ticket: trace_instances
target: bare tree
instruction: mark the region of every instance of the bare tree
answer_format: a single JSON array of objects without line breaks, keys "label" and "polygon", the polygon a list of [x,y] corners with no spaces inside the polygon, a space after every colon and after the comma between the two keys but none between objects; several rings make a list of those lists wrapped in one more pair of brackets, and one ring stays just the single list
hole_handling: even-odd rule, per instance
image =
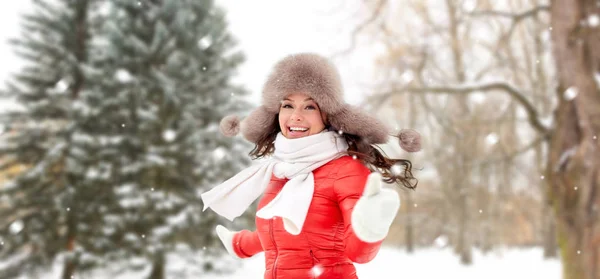
[{"label": "bare tree", "polygon": [[[442,195],[432,195],[428,200],[437,199],[433,204],[444,209],[431,211],[437,213],[433,237],[447,236],[464,263],[471,262],[471,246],[476,245],[488,250],[501,241],[504,233],[509,234],[510,224],[518,221],[508,218],[515,215],[506,211],[504,204],[515,203],[512,188],[524,183],[533,186],[530,192],[537,196],[543,196],[545,179],[531,179],[531,176],[542,177],[543,167],[539,162],[545,158],[548,151],[543,144],[549,141],[552,129],[547,120],[550,114],[553,76],[548,37],[549,7],[536,0],[492,1],[458,1],[442,0],[431,2],[411,0],[363,1],[369,11],[352,34],[352,47],[361,33],[367,33],[384,44],[388,51],[379,60],[380,68],[387,69],[386,80],[379,85],[380,94],[374,94],[366,101],[376,108],[393,105],[398,97],[406,103],[414,93],[420,108],[413,110],[395,106],[399,110],[418,116],[418,122],[410,123],[410,127],[430,126],[426,135],[434,145],[428,147],[426,160],[431,161],[439,177],[437,189]],[[546,239],[552,240],[552,219],[541,215],[547,211],[529,212],[533,206],[515,208],[521,211],[517,216],[527,216],[534,231],[546,232]],[[407,245],[412,241],[410,235],[414,229],[422,235],[422,223],[407,217],[405,221]],[[533,236],[531,241],[537,244],[545,237]],[[550,256],[555,242],[547,241]],[[472,95],[482,96],[483,100],[474,102]],[[534,156],[523,156],[532,150]],[[407,209],[407,215],[418,214]],[[527,126],[520,120],[524,115]],[[494,143],[486,144],[489,139]]]},{"label": "bare tree", "polygon": [[598,137],[600,133],[600,30],[598,26],[600,19],[600,7],[596,1],[576,0],[554,0],[551,7],[553,48],[558,72],[557,78],[560,85],[557,93],[558,107],[555,113],[556,125],[551,138],[547,173],[550,178],[549,191],[552,203],[555,209],[564,274],[564,278],[575,279],[585,279],[600,278],[600,224],[598,216],[600,177],[600,147]]}]

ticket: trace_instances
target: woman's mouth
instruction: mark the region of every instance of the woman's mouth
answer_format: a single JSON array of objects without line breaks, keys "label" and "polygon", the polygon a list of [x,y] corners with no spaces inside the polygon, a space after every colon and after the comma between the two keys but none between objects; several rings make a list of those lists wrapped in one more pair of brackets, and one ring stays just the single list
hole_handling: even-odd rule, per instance
[{"label": "woman's mouth", "polygon": [[309,129],[304,127],[288,127],[288,134],[293,137],[304,136],[308,134]]}]

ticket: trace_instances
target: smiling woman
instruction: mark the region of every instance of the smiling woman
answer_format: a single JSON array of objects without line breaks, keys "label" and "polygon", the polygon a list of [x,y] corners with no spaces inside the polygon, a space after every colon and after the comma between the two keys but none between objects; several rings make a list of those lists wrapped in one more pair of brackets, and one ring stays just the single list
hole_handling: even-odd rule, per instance
[{"label": "smiling woman", "polygon": [[302,93],[292,93],[285,98],[282,102],[278,118],[281,131],[286,138],[293,139],[313,135],[322,132],[325,128],[325,115],[321,113],[317,103],[307,95]]},{"label": "smiling woman", "polygon": [[[245,138],[256,145],[250,155],[255,158],[268,157],[265,162],[248,168],[202,195],[205,209],[209,207],[219,214],[231,220],[241,215],[262,194],[256,214],[256,231],[231,232],[222,226],[217,226],[217,232],[229,254],[241,258],[250,257],[260,252],[265,252],[265,279],[315,278],[328,279],[358,279],[353,263],[367,263],[376,256],[401,203],[395,190],[381,188],[382,176],[390,183],[396,182],[410,189],[416,188],[416,179],[412,176],[410,160],[388,158],[371,145],[388,142],[389,133],[385,125],[361,110],[344,103],[340,76],[332,63],[324,57],[309,52],[289,56],[277,63],[268,78],[263,91],[263,105],[256,109],[240,123],[236,117],[225,117],[221,123],[222,134],[232,136],[241,131]],[[419,134],[411,130],[397,134],[401,147],[408,151],[418,151],[420,147]],[[401,171],[390,171],[399,167]]]}]

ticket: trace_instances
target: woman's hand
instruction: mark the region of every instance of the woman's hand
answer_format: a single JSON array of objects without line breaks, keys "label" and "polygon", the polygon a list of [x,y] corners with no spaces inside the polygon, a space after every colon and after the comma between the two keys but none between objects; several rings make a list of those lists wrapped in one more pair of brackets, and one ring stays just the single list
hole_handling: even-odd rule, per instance
[{"label": "woman's hand", "polygon": [[221,225],[217,225],[216,227],[216,231],[218,236],[229,254],[237,258],[239,258],[235,252],[233,246],[233,238],[236,232],[233,232]]},{"label": "woman's hand", "polygon": [[400,205],[400,201],[399,196],[396,191],[389,189],[383,189],[381,177],[380,173],[374,172],[369,175],[361,198],[356,203],[352,212],[351,222],[352,228],[357,237],[363,241],[368,242],[376,242],[384,239],[387,235],[390,226],[395,218]]}]

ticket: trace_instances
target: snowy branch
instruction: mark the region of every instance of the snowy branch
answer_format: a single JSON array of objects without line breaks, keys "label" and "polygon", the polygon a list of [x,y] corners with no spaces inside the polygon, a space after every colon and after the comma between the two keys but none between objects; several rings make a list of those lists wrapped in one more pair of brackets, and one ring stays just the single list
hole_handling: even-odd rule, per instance
[{"label": "snowy branch", "polygon": [[508,43],[509,40],[518,24],[525,19],[535,16],[541,12],[546,12],[550,11],[550,6],[544,5],[540,5],[542,6],[537,6],[529,10],[519,13],[514,13],[501,11],[489,10],[475,11],[468,14],[474,17],[483,16],[490,16],[503,17],[511,19],[512,21],[511,25],[506,33],[502,34],[498,42],[500,46],[503,43]]},{"label": "snowy branch", "polygon": [[380,99],[380,103],[382,103],[393,95],[406,92],[417,93],[457,94],[468,94],[476,92],[496,91],[494,90],[502,91],[508,94],[523,106],[528,116],[529,123],[531,124],[534,129],[544,135],[548,135],[550,131],[550,128],[545,126],[540,120],[539,114],[534,106],[526,97],[524,93],[510,84],[502,82],[492,82],[488,83],[466,85],[452,86],[428,87],[408,87],[397,90],[384,93],[378,96]]},{"label": "snowy branch", "polygon": [[353,50],[356,46],[356,41],[358,36],[360,32],[375,21],[383,11],[383,8],[387,2],[387,0],[380,0],[371,15],[365,20],[361,23],[357,25],[357,27],[352,31],[351,38],[350,46],[344,50],[341,51],[333,55],[333,57],[346,55]]},{"label": "snowy branch", "polygon": [[546,5],[540,5],[542,6],[537,6],[529,10],[519,13],[514,13],[502,11],[488,10],[475,11],[468,14],[474,16],[495,16],[506,17],[512,19],[515,23],[520,21],[528,17],[537,15],[540,12],[547,12],[550,10],[550,6]]},{"label": "snowy branch", "polygon": [[541,144],[547,140],[547,136],[541,136],[536,139],[528,144],[514,151],[514,152],[493,158],[486,159],[486,160],[474,163],[473,167],[493,164],[504,161],[510,161],[517,157],[517,156],[522,155],[529,150],[534,148]]}]

